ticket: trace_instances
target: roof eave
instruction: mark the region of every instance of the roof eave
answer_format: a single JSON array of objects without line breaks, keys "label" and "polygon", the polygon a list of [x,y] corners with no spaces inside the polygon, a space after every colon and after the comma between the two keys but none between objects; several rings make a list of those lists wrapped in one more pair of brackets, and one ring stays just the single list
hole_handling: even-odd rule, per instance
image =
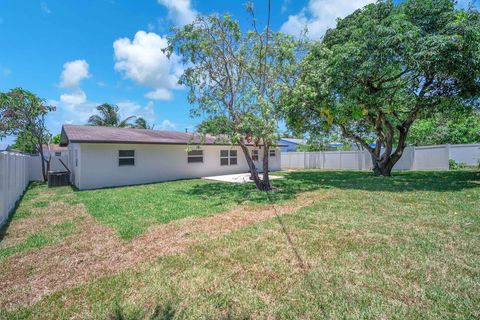
[{"label": "roof eave", "polygon": [[[77,143],[100,144],[138,144],[161,145],[196,145],[229,146],[239,146],[239,144],[217,143],[213,143],[191,142],[157,142],[135,141],[120,141],[100,140],[69,140],[69,143]],[[287,147],[287,145],[280,145],[280,144],[276,147]],[[247,146],[256,146],[253,144],[247,144]],[[263,146],[262,144],[258,146]]]},{"label": "roof eave", "polygon": [[60,139],[59,146],[62,147],[67,147],[69,143],[69,140],[67,135],[64,129],[64,126],[62,126],[61,134]]}]

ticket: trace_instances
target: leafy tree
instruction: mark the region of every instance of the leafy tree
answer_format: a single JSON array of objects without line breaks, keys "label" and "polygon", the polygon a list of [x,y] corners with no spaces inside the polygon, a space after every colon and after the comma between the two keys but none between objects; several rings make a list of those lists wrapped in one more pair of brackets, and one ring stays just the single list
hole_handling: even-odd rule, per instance
[{"label": "leafy tree", "polygon": [[197,131],[202,134],[209,134],[218,136],[222,135],[226,135],[230,132],[227,131],[230,124],[229,118],[224,115],[217,116],[212,116],[206,119],[200,123],[197,127]]},{"label": "leafy tree", "polygon": [[[478,104],[480,64],[479,48],[480,44],[480,14],[473,8],[458,10],[452,0],[408,0],[396,6],[392,1],[380,1],[369,5],[338,21],[336,28],[327,31],[322,41],[312,45],[308,54],[300,65],[301,75],[293,89],[285,96],[286,112],[289,125],[306,131],[319,132],[335,125],[340,128],[344,136],[357,142],[371,153],[375,175],[390,176],[392,168],[402,155],[411,126],[417,119],[427,118],[434,113],[445,113],[457,108],[460,113]],[[368,138],[375,137],[375,148],[369,145]]]},{"label": "leafy tree", "polygon": [[[174,34],[168,38],[169,42],[168,53],[178,52],[182,57],[186,68],[180,80],[181,84],[189,88],[189,102],[195,105],[191,113],[195,116],[205,115],[210,119],[223,122],[222,133],[229,139],[230,143],[240,145],[250,170],[252,178],[259,190],[267,191],[271,190],[269,175],[268,150],[276,144],[278,123],[276,106],[278,105],[282,82],[291,80],[290,74],[294,69],[296,44],[291,37],[270,31],[268,22],[264,31],[258,31],[254,22],[254,29],[246,33],[241,32],[238,22],[228,16],[209,15],[211,16],[198,16],[194,22],[183,27],[174,29]],[[257,168],[248,148],[249,143],[263,149],[263,180],[259,177]],[[253,9],[250,4],[249,9],[253,15]],[[218,126],[211,127],[217,130]]]},{"label": "leafy tree", "polygon": [[98,115],[93,115],[89,117],[88,122],[89,125],[99,126],[114,127],[122,128],[134,126],[129,122],[137,117],[133,116],[130,116],[125,119],[121,120],[119,113],[119,107],[115,105],[105,103],[96,107],[96,108],[99,113]]},{"label": "leafy tree", "polygon": [[474,113],[469,115],[463,116],[451,117],[440,114],[438,114],[426,119],[421,119],[412,125],[407,141],[409,144],[416,145],[453,144],[459,144],[480,143],[480,113]]},{"label": "leafy tree", "polygon": [[52,141],[50,141],[54,144],[59,144],[60,142],[61,136],[60,132],[59,134],[53,136]]},{"label": "leafy tree", "polygon": [[302,144],[297,145],[296,150],[296,151],[301,152],[314,152],[325,151],[327,150],[327,146],[324,141],[315,139],[309,140],[311,139],[308,139],[306,144],[302,145]]},{"label": "leafy tree", "polygon": [[285,130],[285,131],[280,133],[280,138],[287,138],[300,139],[304,139],[304,138],[303,134],[298,134],[289,130]]},{"label": "leafy tree", "polygon": [[[16,135],[15,142],[11,147],[12,150],[28,153],[32,154],[37,153],[37,149],[35,145],[30,132],[22,132],[24,131],[20,132]],[[46,138],[45,141],[48,141],[48,138]]]},{"label": "leafy tree", "polygon": [[143,129],[153,130],[155,126],[154,124],[150,125],[143,117],[137,117],[135,121],[133,126],[134,128]]},{"label": "leafy tree", "polygon": [[45,123],[45,118],[48,113],[55,110],[55,107],[46,105],[46,100],[41,98],[30,92],[21,88],[16,88],[4,93],[0,93],[0,138],[9,135],[19,135],[20,140],[16,140],[25,148],[30,148],[39,153],[42,159],[42,172],[44,180],[47,181],[50,162],[50,155],[45,156],[44,151],[44,145],[48,145],[51,135],[47,129]]}]

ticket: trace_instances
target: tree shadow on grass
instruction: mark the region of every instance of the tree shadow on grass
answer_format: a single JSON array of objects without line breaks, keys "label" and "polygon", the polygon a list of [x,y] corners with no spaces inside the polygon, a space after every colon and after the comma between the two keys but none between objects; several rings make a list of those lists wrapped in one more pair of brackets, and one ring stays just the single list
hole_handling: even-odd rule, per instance
[{"label": "tree shadow on grass", "polygon": [[[371,172],[361,171],[331,171],[306,170],[277,173],[285,178],[273,180],[272,184],[278,191],[270,193],[270,199],[275,202],[292,199],[298,194],[303,192],[334,188],[380,192],[393,192],[391,193],[421,191],[444,192],[455,192],[473,188],[480,188],[480,171],[422,171],[394,172],[394,177],[374,177]],[[229,202],[234,202],[239,204],[247,202],[254,203],[270,203],[269,198],[262,192],[258,191],[252,183],[245,184],[223,183],[211,183],[195,185],[183,192],[196,196],[217,197]]]},{"label": "tree shadow on grass", "polygon": [[373,176],[370,172],[360,171],[295,171],[284,173],[283,174],[287,180],[291,180],[298,184],[305,186],[310,185],[314,188],[316,186],[331,187],[343,189],[353,189],[369,191],[396,192],[426,191],[441,192],[453,192],[480,187],[480,172],[471,170],[463,171],[394,171],[392,177],[379,177]]}]

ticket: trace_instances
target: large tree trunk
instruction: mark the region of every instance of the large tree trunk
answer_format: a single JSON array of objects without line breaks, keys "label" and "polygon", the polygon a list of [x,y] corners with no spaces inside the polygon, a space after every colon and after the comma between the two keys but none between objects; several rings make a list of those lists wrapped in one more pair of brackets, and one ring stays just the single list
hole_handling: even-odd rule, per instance
[{"label": "large tree trunk", "polygon": [[[257,168],[256,167],[253,161],[250,153],[247,147],[244,143],[240,142],[240,147],[241,147],[250,170],[251,176],[257,188],[258,189],[262,191],[269,191],[270,189],[270,184],[268,178],[268,173],[267,176],[267,180],[268,184],[266,185],[265,186],[264,180],[260,179]],[[267,170],[268,168],[268,162],[267,164]],[[265,171],[264,169],[264,173],[265,175]]]},{"label": "large tree trunk", "polygon": [[[375,148],[372,148],[360,135],[349,132],[345,126],[341,125],[340,126],[342,133],[345,137],[353,139],[366,149],[370,153],[372,161],[373,167],[372,169],[375,176],[391,176],[392,170],[395,165],[401,157],[406,146],[406,139],[411,125],[416,115],[412,113],[409,118],[402,123],[394,128],[390,122],[389,122],[380,111],[372,121],[375,125],[377,136]],[[397,129],[398,138],[396,150],[393,150],[393,141],[395,136],[394,131],[395,128]],[[384,146],[383,153],[382,150],[382,146]]]},{"label": "large tree trunk", "polygon": [[269,176],[269,145],[266,143],[264,143],[264,147],[263,168],[263,181],[264,189],[265,191],[269,191],[271,190],[271,186]]},{"label": "large tree trunk", "polygon": [[[385,144],[385,148],[382,154],[380,154],[381,150],[378,144],[375,149],[370,148],[369,150],[372,156],[373,172],[375,176],[391,176],[392,169],[401,157],[406,146],[406,142],[405,142],[409,127],[403,127],[399,126],[398,129],[399,133],[399,137],[398,144],[396,148],[393,152],[392,139],[386,139]],[[381,142],[377,139],[377,143]]]},{"label": "large tree trunk", "polygon": [[374,175],[377,176],[384,176],[388,177],[391,176],[391,172],[395,164],[398,160],[394,161],[394,159],[390,156],[385,156],[385,159],[379,161],[376,157],[372,155],[373,171]]},{"label": "large tree trunk", "polygon": [[41,163],[42,173],[44,181],[45,183],[48,179],[48,174],[46,171],[45,162],[46,162],[44,158],[44,152],[42,143],[40,143],[38,147],[39,154],[41,158]]}]

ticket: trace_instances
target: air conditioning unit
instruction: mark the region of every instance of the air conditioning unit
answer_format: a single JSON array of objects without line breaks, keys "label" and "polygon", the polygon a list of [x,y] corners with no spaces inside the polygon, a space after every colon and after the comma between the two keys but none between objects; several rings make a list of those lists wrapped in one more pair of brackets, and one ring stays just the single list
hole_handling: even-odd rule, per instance
[{"label": "air conditioning unit", "polygon": [[66,171],[49,171],[48,174],[48,187],[65,186],[71,185],[70,184],[70,172]]}]

